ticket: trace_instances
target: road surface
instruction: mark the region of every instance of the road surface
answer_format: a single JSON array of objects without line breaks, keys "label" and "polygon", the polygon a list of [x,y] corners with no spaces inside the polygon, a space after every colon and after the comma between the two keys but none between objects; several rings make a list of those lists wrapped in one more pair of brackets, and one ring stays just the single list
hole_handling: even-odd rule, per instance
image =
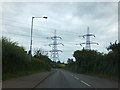
[{"label": "road surface", "polygon": [[63,70],[58,70],[60,69],[56,70],[56,73],[55,73],[44,81],[39,85],[35,88],[116,88],[118,87],[118,83],[117,82],[105,79],[94,77],[86,75],[76,74]]},{"label": "road surface", "polygon": [[[71,72],[64,70],[56,69],[51,73],[49,72],[41,74],[36,74],[23,77],[11,80],[4,81],[3,84],[3,88],[118,88],[118,82],[116,81],[114,81],[106,79],[96,77],[92,76],[91,76],[80,74],[71,73]],[[47,76],[46,78],[41,81],[41,77],[43,76]]]}]

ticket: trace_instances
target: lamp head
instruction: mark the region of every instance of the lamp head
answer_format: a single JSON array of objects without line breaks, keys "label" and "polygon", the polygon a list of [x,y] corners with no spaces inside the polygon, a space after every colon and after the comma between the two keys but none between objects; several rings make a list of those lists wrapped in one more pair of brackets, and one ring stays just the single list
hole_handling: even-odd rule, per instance
[{"label": "lamp head", "polygon": [[47,19],[49,17],[44,16],[43,18]]}]

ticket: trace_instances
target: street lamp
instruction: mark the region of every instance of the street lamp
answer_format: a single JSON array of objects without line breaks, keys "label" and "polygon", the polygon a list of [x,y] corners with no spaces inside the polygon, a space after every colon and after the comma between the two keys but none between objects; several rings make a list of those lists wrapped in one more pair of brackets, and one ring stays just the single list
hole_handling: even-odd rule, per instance
[{"label": "street lamp", "polygon": [[42,17],[32,17],[31,28],[31,36],[30,49],[29,51],[30,59],[32,59],[32,39],[33,27],[33,19],[36,18],[42,18],[47,19],[49,17],[44,17],[46,16]]}]

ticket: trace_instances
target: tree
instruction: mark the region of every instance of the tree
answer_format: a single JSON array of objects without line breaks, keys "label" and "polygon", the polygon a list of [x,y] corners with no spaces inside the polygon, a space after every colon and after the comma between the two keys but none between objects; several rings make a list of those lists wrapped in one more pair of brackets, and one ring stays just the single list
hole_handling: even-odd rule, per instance
[{"label": "tree", "polygon": [[110,50],[114,52],[119,52],[120,54],[120,44],[119,42],[118,44],[116,39],[115,43],[112,44],[111,42],[110,44],[107,48],[108,51],[110,51]]},{"label": "tree", "polygon": [[115,43],[112,44],[111,42],[110,44],[107,48],[107,49],[109,52],[107,54],[101,53],[95,50],[86,50],[84,49],[80,50],[76,50],[73,55],[74,58],[75,56],[76,61],[74,63],[70,63],[73,61],[70,59],[68,59],[68,63],[67,67],[69,67],[69,70],[75,71],[81,73],[87,73],[102,74],[108,75],[112,77],[113,76],[118,76],[118,73],[120,73],[118,70],[119,67],[118,66],[120,55],[120,43],[116,43],[118,42],[116,40]]},{"label": "tree", "polygon": [[36,49],[34,53],[34,58],[36,58],[41,61],[43,61],[51,65],[52,65],[52,63],[51,59],[49,59],[47,55],[49,54],[42,49]]},{"label": "tree", "polygon": [[49,54],[47,52],[42,49],[36,49],[34,52],[34,57],[48,56],[47,55]]},{"label": "tree", "polygon": [[59,61],[56,62],[59,64],[61,64],[61,62]]},{"label": "tree", "polygon": [[73,63],[73,59],[68,58],[67,62],[68,64]]},{"label": "tree", "polygon": [[25,67],[26,67],[29,61],[29,59],[27,53],[25,53],[25,51],[23,47],[18,46],[18,43],[14,42],[9,39],[5,38],[7,37],[2,37],[2,54],[3,56],[2,57],[3,73],[7,73],[11,72],[10,73],[18,71],[16,70],[21,70]]}]

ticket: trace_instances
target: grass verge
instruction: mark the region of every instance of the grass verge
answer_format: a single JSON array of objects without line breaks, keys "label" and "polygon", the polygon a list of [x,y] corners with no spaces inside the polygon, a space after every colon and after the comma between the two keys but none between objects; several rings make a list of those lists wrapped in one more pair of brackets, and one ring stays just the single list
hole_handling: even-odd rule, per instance
[{"label": "grass verge", "polygon": [[[2,75],[2,80],[4,81],[10,79],[17,78],[18,77],[25,76],[37,73],[47,72],[47,70],[26,70],[22,71],[18,71],[14,73],[6,73]],[[51,71],[50,69],[49,71]]]}]

